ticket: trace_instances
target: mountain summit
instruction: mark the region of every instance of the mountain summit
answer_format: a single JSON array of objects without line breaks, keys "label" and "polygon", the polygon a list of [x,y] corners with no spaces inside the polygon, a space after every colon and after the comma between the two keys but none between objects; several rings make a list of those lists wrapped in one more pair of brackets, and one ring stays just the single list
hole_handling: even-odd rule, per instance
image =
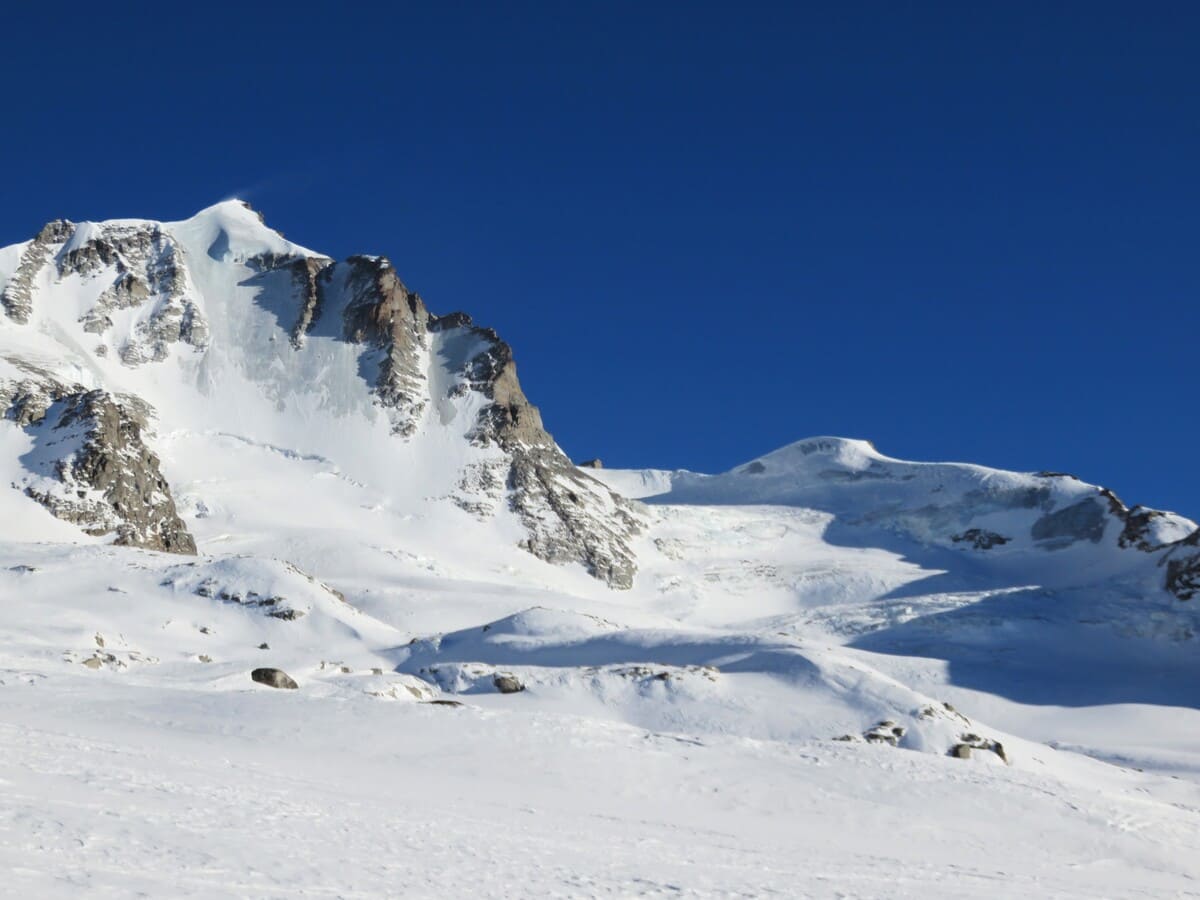
[{"label": "mountain summit", "polygon": [[[220,435],[307,458],[332,460],[342,478],[379,487],[413,516],[447,500],[476,522],[494,525],[535,557],[554,563],[577,563],[612,587],[629,588],[636,568],[629,542],[640,526],[634,506],[575,468],[557,446],[520,386],[511,348],[491,329],[476,326],[466,313],[432,314],[385,257],[360,255],[338,262],[289,242],[243,202],[231,199],[181,222],[118,220],[95,223],[50,222],[27,242],[0,250],[0,407],[23,428],[31,446],[21,448],[18,481],[26,496],[92,535],[114,534],[118,543],[183,553],[195,552],[195,542],[178,510],[180,485],[210,478],[210,446]],[[488,539],[489,532],[462,526],[462,544]],[[170,442],[173,458],[164,465],[154,447]]]}]

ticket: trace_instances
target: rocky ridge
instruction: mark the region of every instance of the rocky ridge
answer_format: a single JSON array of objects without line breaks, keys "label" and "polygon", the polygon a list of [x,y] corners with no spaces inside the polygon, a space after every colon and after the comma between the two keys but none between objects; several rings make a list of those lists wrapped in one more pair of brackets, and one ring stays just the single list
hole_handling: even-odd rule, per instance
[{"label": "rocky ridge", "polygon": [[18,382],[0,382],[0,410],[35,439],[28,466],[31,474],[22,488],[27,496],[46,507],[56,517],[75,524],[89,535],[115,534],[114,543],[173,553],[195,554],[197,545],[179,515],[156,454],[148,447],[145,437],[150,410],[135,397],[114,395],[104,390],[29,378]]},{"label": "rocky ridge", "polygon": [[[468,411],[472,417],[463,438],[484,452],[481,459],[464,465],[457,487],[446,499],[484,521],[505,510],[515,515],[528,534],[518,545],[537,557],[556,564],[577,563],[614,588],[630,588],[637,567],[629,541],[641,526],[636,506],[579,471],[558,447],[520,386],[511,348],[493,330],[477,327],[465,313],[437,316],[403,282],[387,257],[358,255],[341,262],[292,246],[236,204],[222,204],[185,223],[167,224],[127,220],[99,223],[51,222],[21,249],[14,271],[0,274],[0,301],[11,324],[29,327],[38,319],[38,306],[66,285],[89,299],[77,322],[83,332],[101,339],[90,352],[131,367],[164,362],[177,351],[202,366],[213,339],[205,306],[221,298],[205,297],[192,276],[198,248],[180,236],[210,212],[223,224],[204,249],[204,264],[248,273],[235,281],[269,299],[294,352],[299,353],[313,336],[331,337],[359,348],[358,370],[398,440],[417,440],[427,423]],[[9,415],[28,427],[43,425],[14,410],[35,394],[54,399],[43,405],[52,431],[86,422],[90,441],[86,455],[54,466],[28,494],[56,514],[95,534],[118,530],[121,541],[159,549],[194,550],[142,432],[151,410],[146,403],[93,384],[89,391],[58,376],[45,374],[32,393],[18,382],[0,380],[10,398]],[[271,249],[246,254],[240,251],[235,228],[260,232]],[[113,466],[96,466],[96,459],[119,461],[128,471],[119,479]],[[56,489],[46,487],[46,476],[58,479]],[[81,490],[103,495],[71,498]]]}]

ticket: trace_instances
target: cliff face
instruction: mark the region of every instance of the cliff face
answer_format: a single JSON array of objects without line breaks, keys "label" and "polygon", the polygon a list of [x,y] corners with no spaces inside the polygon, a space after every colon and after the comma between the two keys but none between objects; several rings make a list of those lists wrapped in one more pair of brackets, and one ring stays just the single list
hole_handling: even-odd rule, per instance
[{"label": "cliff face", "polygon": [[631,587],[637,564],[628,543],[640,528],[636,506],[579,471],[558,447],[545,427],[539,410],[527,399],[518,379],[512,348],[493,330],[476,326],[469,315],[460,312],[441,316],[430,313],[420,295],[408,289],[386,257],[353,256],[343,263],[311,258],[258,259],[256,265],[262,272],[287,271],[296,295],[296,321],[289,327],[295,344],[301,347],[311,333],[325,330],[368,349],[366,375],[397,436],[406,439],[416,436],[426,415],[443,415],[447,406],[475,394],[478,409],[464,436],[476,447],[497,449],[500,455],[466,466],[451,499],[466,511],[485,519],[503,505],[518,516],[529,536],[519,545],[539,558],[556,563],[581,562],[592,575],[619,589]]},{"label": "cliff face", "polygon": [[179,516],[156,454],[148,448],[145,438],[149,409],[135,397],[115,396],[101,389],[88,390],[78,385],[63,385],[50,380],[27,379],[0,385],[0,409],[33,438],[33,446],[25,460],[28,473],[22,486],[26,495],[44,506],[56,517],[75,524],[89,535],[115,535],[114,543],[173,553],[195,554],[196,543]]}]

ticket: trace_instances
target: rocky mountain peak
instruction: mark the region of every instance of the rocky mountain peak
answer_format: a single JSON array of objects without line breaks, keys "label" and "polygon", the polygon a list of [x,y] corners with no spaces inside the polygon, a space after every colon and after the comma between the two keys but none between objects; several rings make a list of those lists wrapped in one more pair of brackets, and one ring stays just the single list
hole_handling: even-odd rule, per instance
[{"label": "rocky mountain peak", "polygon": [[[640,526],[635,506],[577,470],[557,446],[519,384],[512,349],[493,330],[479,327],[463,312],[437,317],[384,256],[355,255],[339,262],[289,242],[240,200],[215,205],[180,223],[122,219],[96,223],[50,222],[30,242],[0,251],[0,297],[9,326],[0,330],[0,353],[12,363],[36,364],[44,417],[23,425],[56,431],[87,421],[88,453],[71,455],[63,442],[39,441],[46,455],[62,448],[26,495],[92,533],[115,532],[122,543],[187,552],[193,549],[149,442],[155,440],[144,425],[155,412],[169,411],[175,432],[187,432],[202,420],[236,432],[288,433],[297,444],[334,445],[338,429],[352,421],[365,430],[378,414],[389,424],[367,468],[393,480],[383,468],[389,440],[402,442],[413,460],[430,458],[424,448],[454,447],[458,474],[448,481],[423,475],[419,461],[406,478],[407,491],[422,484],[483,523],[511,514],[526,534],[518,544],[547,562],[578,563],[613,587],[630,587],[636,564],[629,542]],[[262,413],[253,422],[231,412],[247,402],[248,392],[261,394]],[[6,382],[8,416],[22,416],[19,386],[28,380]],[[110,465],[93,465],[98,458],[129,467],[127,485]],[[86,508],[62,500],[71,491],[88,493]],[[327,425],[302,425],[313,408]],[[433,469],[445,470],[445,449]],[[46,478],[57,479],[60,489],[49,490]],[[149,366],[146,378],[132,373]]]}]

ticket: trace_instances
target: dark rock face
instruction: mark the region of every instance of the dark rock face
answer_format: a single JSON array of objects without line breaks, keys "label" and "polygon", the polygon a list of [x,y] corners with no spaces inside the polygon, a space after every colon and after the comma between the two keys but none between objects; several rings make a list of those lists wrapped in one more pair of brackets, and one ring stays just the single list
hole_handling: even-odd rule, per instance
[{"label": "dark rock face", "polygon": [[966,543],[978,550],[986,550],[1009,543],[1011,539],[993,532],[977,528],[971,528],[960,534],[952,536],[952,540],[956,543]]},{"label": "dark rock face", "polygon": [[864,732],[862,738],[869,743],[883,743],[892,746],[897,746],[908,730],[891,720],[884,720]]},{"label": "dark rock face", "polygon": [[1196,531],[1188,537],[1172,546],[1165,559],[1166,569],[1165,588],[1181,601],[1192,600],[1200,591],[1200,531]]},{"label": "dark rock face", "polygon": [[493,684],[500,694],[509,694],[521,692],[525,690],[525,686],[519,679],[514,676],[510,675],[497,674],[493,679]]},{"label": "dark rock face", "polygon": [[1134,548],[1148,553],[1164,546],[1151,538],[1151,528],[1156,519],[1164,518],[1166,514],[1158,510],[1138,506],[1126,511],[1123,516],[1125,524],[1118,540],[1119,546],[1123,548]]},{"label": "dark rock face", "polygon": [[157,456],[147,447],[143,437],[148,409],[134,398],[113,395],[103,391],[25,382],[14,386],[0,386],[0,404],[8,417],[23,425],[35,436],[35,465],[41,476],[26,486],[25,492],[57,517],[80,526],[88,534],[99,535],[116,532],[115,543],[174,553],[195,554],[195,543],[176,510],[169,488],[161,473]]},{"label": "dark rock face", "polygon": [[280,689],[298,689],[298,684],[282,670],[275,668],[264,667],[254,669],[251,673],[252,680],[270,687]]},{"label": "dark rock face", "polygon": [[1031,533],[1034,540],[1044,542],[1048,549],[1057,549],[1081,540],[1086,540],[1097,543],[1103,538],[1106,522],[1105,509],[1098,500],[1086,499],[1070,506],[1057,510],[1042,517],[1033,524]]},{"label": "dark rock face", "polygon": [[428,388],[423,363],[424,355],[428,348],[427,336],[431,317],[420,297],[405,286],[385,257],[353,256],[344,264],[350,269],[344,288],[350,299],[345,305],[343,315],[345,335],[348,340],[375,346],[380,356],[375,388],[382,404],[393,412],[393,431],[406,437],[415,431],[421,414],[428,404]]},{"label": "dark rock face", "polygon": [[637,565],[628,542],[641,528],[633,504],[577,470],[545,429],[539,411],[522,392],[511,347],[492,330],[475,326],[467,314],[459,312],[440,317],[429,312],[420,296],[405,286],[387,258],[356,255],[338,264],[322,259],[265,256],[254,259],[253,268],[262,273],[289,271],[298,305],[298,317],[292,328],[293,346],[301,346],[306,335],[317,329],[369,347],[364,372],[399,437],[412,437],[429,408],[445,398],[433,396],[427,373],[434,344],[455,350],[439,360],[449,367],[452,398],[473,390],[487,399],[466,437],[478,446],[501,448],[505,457],[463,471],[459,491],[451,499],[470,514],[488,518],[502,502],[518,515],[530,535],[520,546],[536,556],[551,563],[582,563],[589,573],[616,588],[631,588]]},{"label": "dark rock face", "polygon": [[10,319],[21,324],[28,322],[32,309],[34,280],[40,271],[47,265],[73,232],[75,226],[67,220],[57,220],[46,224],[27,246],[22,255],[14,276],[0,295],[0,301]]},{"label": "dark rock face", "polygon": [[960,736],[960,743],[954,745],[950,750],[948,755],[961,759],[970,759],[974,750],[980,750],[994,753],[1008,765],[1010,761],[1002,742],[986,738],[973,733],[967,733]]},{"label": "dark rock face", "polygon": [[208,326],[189,291],[182,253],[168,234],[154,223],[110,224],[101,230],[78,232],[83,227],[62,219],[47,224],[26,248],[16,272],[0,297],[0,301],[9,317],[20,324],[27,323],[32,312],[34,282],[44,269],[53,265],[57,279],[69,276],[92,277],[108,271],[112,280],[81,321],[85,331],[101,335],[113,326],[112,312],[151,303],[151,312],[119,350],[121,361],[130,366],[165,359],[174,343],[182,342],[200,350],[208,344]]}]

